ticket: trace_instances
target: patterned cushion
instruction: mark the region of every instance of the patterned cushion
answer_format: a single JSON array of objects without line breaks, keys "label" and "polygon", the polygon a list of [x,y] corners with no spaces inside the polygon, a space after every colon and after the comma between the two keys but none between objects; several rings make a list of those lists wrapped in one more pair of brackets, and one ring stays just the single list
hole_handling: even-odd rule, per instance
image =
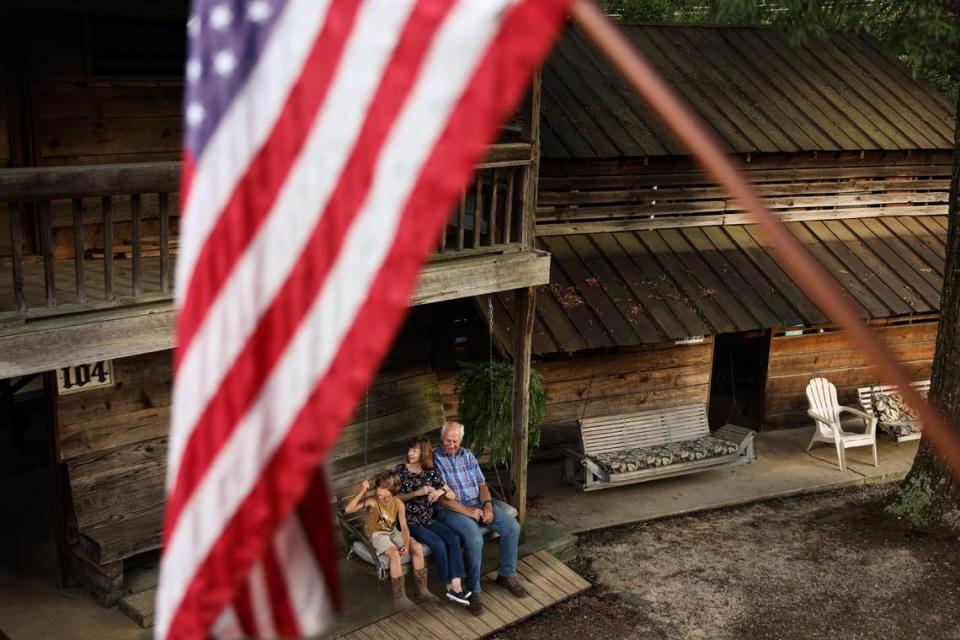
[{"label": "patterned cushion", "polygon": [[[895,436],[903,436],[921,431],[922,426],[913,410],[906,404],[897,392],[873,391],[872,398],[873,411],[878,420],[878,426],[884,431]],[[920,391],[922,396],[926,398],[926,391]]]},{"label": "patterned cushion", "polygon": [[727,455],[737,451],[738,445],[732,442],[712,436],[697,439],[592,456],[594,460],[608,473],[625,473],[673,464]]}]

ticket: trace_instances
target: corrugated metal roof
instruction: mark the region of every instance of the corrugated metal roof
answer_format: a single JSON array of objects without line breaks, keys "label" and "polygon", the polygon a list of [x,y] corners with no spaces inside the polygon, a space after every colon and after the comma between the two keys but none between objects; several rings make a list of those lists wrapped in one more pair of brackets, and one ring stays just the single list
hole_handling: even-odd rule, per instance
[{"label": "corrugated metal roof", "polygon": [[[558,236],[537,240],[552,255],[551,284],[540,288],[533,345],[537,354],[665,342],[690,337],[748,330],[822,324],[827,320],[778,265],[766,240],[755,225],[730,225]],[[786,223],[789,229],[837,280],[865,318],[882,318],[939,312],[943,273],[947,217],[939,216],[899,216]],[[511,345],[512,307],[506,293],[497,298],[494,314],[498,339]]]},{"label": "corrugated metal roof", "polygon": [[[800,48],[791,47],[783,34],[766,28],[650,25],[622,27],[625,33],[702,116],[729,152],[790,152],[824,150],[952,149],[953,110],[948,101],[923,83],[913,79],[905,67],[881,53],[871,39],[845,34],[834,34],[827,40],[812,40]],[[570,26],[560,40],[543,69],[542,124],[542,151],[546,158],[603,158],[678,155],[686,153],[576,29]]]}]

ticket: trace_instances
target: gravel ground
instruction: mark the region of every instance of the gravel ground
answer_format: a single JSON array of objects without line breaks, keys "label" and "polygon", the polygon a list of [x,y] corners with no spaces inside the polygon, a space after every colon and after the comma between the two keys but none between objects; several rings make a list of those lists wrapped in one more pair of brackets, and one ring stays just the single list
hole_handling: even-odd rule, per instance
[{"label": "gravel ground", "polygon": [[960,640],[960,541],[915,531],[881,511],[891,487],[862,487],[840,492],[786,499],[620,528],[580,537],[580,557],[570,565],[596,585],[594,589],[500,634],[503,639],[556,640],[561,629],[563,638],[610,640],[616,638],[723,639],[955,639]]}]

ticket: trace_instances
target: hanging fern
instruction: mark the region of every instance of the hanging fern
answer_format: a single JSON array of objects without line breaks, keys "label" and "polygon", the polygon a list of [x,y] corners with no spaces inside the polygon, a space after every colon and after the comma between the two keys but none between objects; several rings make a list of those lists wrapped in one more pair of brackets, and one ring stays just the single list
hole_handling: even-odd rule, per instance
[{"label": "hanging fern", "polygon": [[[485,361],[468,365],[456,382],[455,389],[459,399],[459,420],[466,426],[465,445],[477,452],[488,451],[494,464],[500,464],[508,461],[512,447],[513,427],[513,368],[511,364],[499,361]],[[530,452],[540,444],[540,426],[543,419],[547,397],[544,391],[542,379],[539,373],[531,369],[529,392],[528,442]]]}]

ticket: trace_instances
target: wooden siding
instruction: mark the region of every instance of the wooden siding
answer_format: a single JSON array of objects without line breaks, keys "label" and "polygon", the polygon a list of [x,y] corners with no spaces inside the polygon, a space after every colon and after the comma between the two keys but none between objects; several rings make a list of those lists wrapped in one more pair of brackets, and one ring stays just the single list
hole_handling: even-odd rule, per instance
[{"label": "wooden siding", "polygon": [[[647,162],[635,160],[603,161],[544,161],[541,167],[536,219],[538,236],[640,229],[669,226],[743,224],[743,209],[695,165],[689,157],[653,159]],[[950,152],[874,153],[862,155],[847,153],[826,154],[758,155],[741,164],[741,169],[772,210],[789,220],[946,213],[951,171]]]},{"label": "wooden siding", "polygon": [[[856,387],[879,382],[876,370],[857,349],[850,345],[841,330],[792,336],[776,335],[772,337],[768,364],[765,403],[765,428],[786,428],[806,425],[811,422],[806,415],[808,405],[805,394],[806,385],[813,377],[825,377],[837,386],[840,404],[857,407]],[[930,375],[936,339],[937,321],[875,327],[879,339],[905,368],[913,380],[927,379]]]},{"label": "wooden siding", "polygon": [[708,338],[701,344],[676,346],[671,344],[627,349],[605,354],[583,354],[569,358],[542,362],[533,366],[543,377],[548,400],[543,426],[541,449],[574,445],[578,437],[578,419],[585,417],[594,417],[695,403],[708,404],[713,354],[713,340]]},{"label": "wooden siding", "polygon": [[114,386],[58,397],[56,402],[58,455],[67,465],[75,515],[80,532],[109,523],[114,524],[163,508],[164,500],[163,486],[166,458],[166,442],[169,426],[172,372],[172,351],[162,351],[113,361]]},{"label": "wooden siding", "polygon": [[[10,167],[11,149],[11,143],[8,129],[9,125],[7,107],[7,85],[5,69],[5,61],[3,57],[4,49],[0,47],[0,168]],[[0,208],[0,256],[9,256],[11,252],[9,222],[9,213],[6,203],[1,203]],[[0,18],[4,17],[0,13]]]},{"label": "wooden siding", "polygon": [[[730,152],[779,152],[887,149],[951,149],[953,107],[930,87],[914,78],[904,66],[882,54],[872,39],[837,33],[826,39],[815,38],[795,48],[782,33],[766,28],[660,25],[624,25],[623,31],[708,125],[723,146]],[[570,27],[560,39],[543,70],[542,146],[545,158],[601,158],[676,155],[686,153],[575,27]]]},{"label": "wooden siding", "polygon": [[6,167],[10,165],[11,152],[8,126],[7,103],[8,90],[5,70],[6,60],[3,59],[3,49],[0,49],[0,167]]},{"label": "wooden siding", "polygon": [[104,81],[91,79],[87,70],[84,31],[76,16],[56,14],[34,22],[32,97],[38,166],[149,161],[180,159],[182,131],[181,125],[182,83],[178,81],[161,81],[132,77]]}]

